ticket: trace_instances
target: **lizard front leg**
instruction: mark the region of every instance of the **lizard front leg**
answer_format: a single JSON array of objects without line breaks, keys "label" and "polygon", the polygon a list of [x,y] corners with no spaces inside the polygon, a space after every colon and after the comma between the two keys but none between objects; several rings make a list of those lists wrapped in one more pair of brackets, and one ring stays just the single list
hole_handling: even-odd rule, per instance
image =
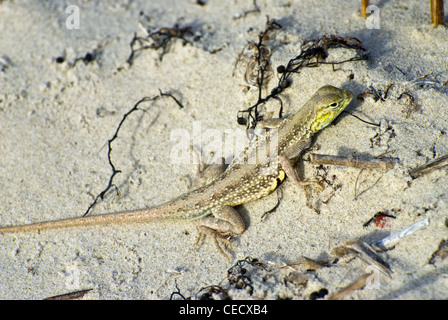
[{"label": "lizard front leg", "polygon": [[301,187],[310,185],[318,187],[320,189],[322,189],[322,186],[318,184],[316,180],[305,180],[301,179],[297,173],[296,169],[294,168],[294,164],[293,159],[300,158],[303,151],[308,148],[311,144],[311,139],[305,139],[307,140],[300,141],[287,149],[281,154],[279,156],[279,161],[282,168],[287,176],[297,185]]},{"label": "lizard front leg", "polygon": [[[279,161],[282,168],[286,175],[297,185],[301,187],[311,185],[316,185],[316,182],[311,180],[311,181],[301,179],[297,173],[294,167],[294,162],[290,160],[292,160],[301,157],[302,152],[306,149],[311,145],[311,139],[310,138],[301,140],[290,146],[279,155]],[[255,130],[255,134],[260,134],[263,130],[270,129],[277,129],[279,128],[290,120],[286,118],[273,118],[259,121]]]}]

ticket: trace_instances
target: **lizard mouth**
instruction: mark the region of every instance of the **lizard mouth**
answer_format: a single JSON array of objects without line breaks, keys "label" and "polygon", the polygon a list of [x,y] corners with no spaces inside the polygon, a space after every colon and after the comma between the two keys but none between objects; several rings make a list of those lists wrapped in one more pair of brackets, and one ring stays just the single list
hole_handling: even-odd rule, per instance
[{"label": "lizard mouth", "polygon": [[347,103],[346,105],[348,105],[351,101],[353,98],[353,93],[349,91],[345,90],[343,91],[344,99],[345,101],[346,99]]}]

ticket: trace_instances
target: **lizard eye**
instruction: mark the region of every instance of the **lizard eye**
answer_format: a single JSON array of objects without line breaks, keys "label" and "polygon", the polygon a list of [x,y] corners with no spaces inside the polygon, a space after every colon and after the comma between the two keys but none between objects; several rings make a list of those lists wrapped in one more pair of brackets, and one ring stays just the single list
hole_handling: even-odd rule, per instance
[{"label": "lizard eye", "polygon": [[333,103],[328,106],[331,108],[336,108],[338,105],[338,103],[336,102]]}]

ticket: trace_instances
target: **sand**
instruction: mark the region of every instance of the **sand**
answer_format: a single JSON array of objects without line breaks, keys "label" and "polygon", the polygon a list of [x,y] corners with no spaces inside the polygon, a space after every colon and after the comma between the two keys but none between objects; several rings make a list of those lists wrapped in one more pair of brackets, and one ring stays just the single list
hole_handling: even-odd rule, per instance
[{"label": "sand", "polygon": [[[357,96],[372,87],[385,92],[389,85],[394,84],[384,102],[367,95],[364,100],[354,99],[348,110],[362,118],[382,126],[372,126],[346,114],[316,138],[319,154],[385,156],[400,160],[394,169],[386,171],[304,164],[305,178],[324,174],[329,183],[323,192],[311,192],[314,210],[306,205],[306,193],[288,180],[281,185],[282,197],[279,207],[265,219],[262,214],[277,204],[277,193],[239,208],[248,229],[233,241],[230,263],[216,250],[213,241],[205,241],[195,250],[197,232],[195,222],[116,225],[0,235],[0,299],[39,299],[84,289],[92,289],[84,299],[168,299],[177,286],[185,297],[199,298],[203,287],[218,285],[228,289],[227,269],[248,256],[261,260],[266,270],[245,264],[254,290],[230,288],[227,293],[234,299],[305,299],[324,288],[332,295],[366,273],[367,263],[347,255],[336,262],[332,251],[342,240],[361,240],[370,244],[428,217],[430,225],[403,239],[391,250],[379,254],[393,271],[392,279],[380,274],[375,285],[351,292],[345,299],[448,299],[448,259],[432,258],[443,240],[447,240],[448,180],[446,167],[412,180],[409,170],[448,153],[447,86],[448,31],[443,26],[435,29],[430,24],[429,1],[380,1],[380,29],[368,29],[353,1],[257,1],[259,12],[243,13],[253,8],[251,1],[208,1],[203,7],[194,1],[74,1],[1,1],[0,9],[0,225],[4,226],[81,216],[99,193],[107,186],[111,171],[107,157],[107,142],[113,135],[123,115],[141,98],[156,96],[160,90],[174,94],[185,107],[181,109],[169,98],[145,104],[146,112],[137,112],[128,118],[112,148],[112,161],[121,172],[114,179],[118,192],[112,189],[90,214],[121,211],[159,204],[186,191],[197,167],[190,162],[179,165],[170,162],[170,153],[176,142],[169,139],[177,129],[192,134],[193,124],[200,124],[201,130],[214,129],[219,131],[243,129],[236,122],[236,113],[256,102],[257,90],[248,90],[242,74],[233,70],[241,50],[265,28],[266,14],[284,27],[277,34],[271,62],[274,68],[299,54],[302,41],[330,34],[358,38],[369,53],[369,60],[338,65],[336,71],[329,65],[306,69],[294,78],[294,84],[283,98],[287,115],[295,111],[321,86],[329,84],[350,90]],[[172,27],[177,21],[181,27],[192,26],[191,43],[175,40],[160,61],[161,50],[145,50],[138,55],[131,66],[126,63],[133,35],[146,36],[143,26]],[[79,29],[67,29],[68,4],[78,5],[80,15]],[[315,270],[298,263],[302,257],[328,261],[330,266]],[[384,225],[362,225],[380,211],[393,215]],[[398,97],[405,91],[414,97],[416,106],[411,105],[409,96]],[[342,58],[345,52],[334,50],[331,57]],[[429,74],[424,82],[414,80]]]}]

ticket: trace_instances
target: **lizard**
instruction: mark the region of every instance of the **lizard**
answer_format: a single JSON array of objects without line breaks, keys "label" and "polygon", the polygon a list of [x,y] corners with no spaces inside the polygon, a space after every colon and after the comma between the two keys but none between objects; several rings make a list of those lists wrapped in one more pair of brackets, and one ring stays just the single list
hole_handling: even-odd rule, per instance
[{"label": "lizard", "polygon": [[[224,165],[218,166],[211,166],[213,174],[204,185],[160,205],[153,207],[115,213],[109,213],[13,226],[0,227],[0,234],[67,227],[130,223],[139,223],[163,220],[190,220],[201,219],[199,226],[199,239],[206,234],[214,235],[216,244],[222,253],[227,256],[218,243],[218,239],[222,239],[228,244],[228,239],[242,234],[246,228],[243,220],[234,207],[252,201],[259,199],[271,193],[286,176],[296,184],[302,186],[313,182],[300,179],[294,167],[304,151],[311,146],[313,136],[326,127],[344,110],[353,98],[353,94],[349,91],[327,85],[322,87],[294,114],[286,118],[278,118],[262,120],[257,124],[256,132],[265,131],[265,136],[261,138],[256,134],[253,143],[246,147],[243,152],[234,158],[226,169]],[[263,142],[267,145],[275,146],[274,151],[270,151],[265,154],[265,159],[251,158]]]}]

